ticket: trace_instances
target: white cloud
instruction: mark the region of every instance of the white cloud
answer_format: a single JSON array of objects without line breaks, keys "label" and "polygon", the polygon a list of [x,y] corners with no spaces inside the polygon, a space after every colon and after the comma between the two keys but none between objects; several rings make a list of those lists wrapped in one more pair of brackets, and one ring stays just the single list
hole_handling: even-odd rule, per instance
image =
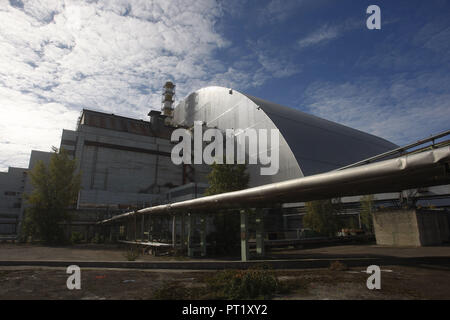
[{"label": "white cloud", "polygon": [[337,28],[335,27],[331,27],[327,25],[325,25],[305,37],[297,41],[299,47],[302,48],[308,47],[314,45],[321,43],[327,42],[327,41],[338,37],[339,36],[339,32]]},{"label": "white cloud", "polygon": [[354,81],[342,83],[318,82],[314,83],[307,88],[305,95],[304,106],[312,113],[324,118],[341,123],[354,128],[380,136],[398,144],[404,144],[434,134],[439,133],[431,130],[446,130],[450,121],[450,76],[446,74],[425,73],[419,74],[402,74],[393,76],[385,82],[372,77],[355,79]]},{"label": "white cloud", "polygon": [[[184,1],[148,0],[102,0],[96,1],[64,0],[29,1],[23,0],[0,0],[0,87],[0,107],[2,112],[1,127],[0,143],[2,150],[0,157],[0,170],[5,170],[7,166],[26,165],[31,148],[47,150],[58,141],[62,128],[73,128],[80,110],[87,108],[144,119],[149,109],[160,107],[161,85],[168,80],[173,80],[177,85],[177,95],[180,99],[190,92],[206,85],[223,85],[242,89],[260,85],[267,79],[270,68],[259,67],[251,72],[234,68],[215,58],[216,51],[229,47],[231,43],[216,31],[216,25],[224,10],[215,0]],[[239,56],[232,63],[239,61]]]},{"label": "white cloud", "polygon": [[23,167],[28,167],[28,161],[30,150],[34,149],[46,151],[51,151],[52,146],[59,147],[62,128],[71,129],[75,128],[79,112],[75,110],[71,110],[60,104],[56,103],[43,103],[37,99],[7,88],[0,88],[0,103],[2,115],[0,118],[0,171],[6,171],[8,166]]},{"label": "white cloud", "polygon": [[295,13],[298,8],[303,5],[305,1],[301,0],[272,0],[267,3],[267,5],[263,7],[259,10],[258,20],[260,24],[274,23],[278,23],[283,21],[287,19],[294,13]]},{"label": "white cloud", "polygon": [[348,20],[343,23],[331,25],[327,24],[323,25],[319,28],[310,33],[304,37],[297,40],[297,47],[300,49],[325,44],[332,40],[344,36],[345,32],[350,31],[357,28],[361,26],[361,22],[354,20]]}]

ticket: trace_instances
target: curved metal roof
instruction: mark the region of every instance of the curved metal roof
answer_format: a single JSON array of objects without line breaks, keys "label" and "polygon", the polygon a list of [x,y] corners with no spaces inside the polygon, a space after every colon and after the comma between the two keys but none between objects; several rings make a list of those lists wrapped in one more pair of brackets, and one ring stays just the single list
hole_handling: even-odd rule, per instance
[{"label": "curved metal roof", "polygon": [[287,107],[255,97],[244,94],[256,104],[261,107],[274,123],[283,135],[299,163],[305,176],[324,172],[339,168],[393,149],[398,146],[384,139],[346,126],[324,119],[305,113],[297,109]]},{"label": "curved metal roof", "polygon": [[379,137],[307,114],[296,109],[290,108],[267,101],[226,88],[213,86],[200,89],[190,94],[179,103],[174,111],[174,122],[183,125],[192,126],[194,121],[201,120],[209,127],[216,127],[220,129],[240,129],[255,128],[276,129],[280,130],[279,171],[275,176],[262,176],[258,174],[260,165],[248,165],[251,178],[250,185],[254,186],[286,180],[328,171],[350,164],[393,149],[397,146]]}]

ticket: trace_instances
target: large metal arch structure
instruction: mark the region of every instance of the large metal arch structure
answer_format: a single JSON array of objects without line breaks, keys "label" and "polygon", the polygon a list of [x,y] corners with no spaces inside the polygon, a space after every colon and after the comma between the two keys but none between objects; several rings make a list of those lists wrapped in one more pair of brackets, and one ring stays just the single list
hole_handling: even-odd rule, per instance
[{"label": "large metal arch structure", "polygon": [[227,88],[213,86],[200,89],[190,94],[177,105],[174,111],[174,124],[191,127],[195,121],[203,121],[207,127],[217,128],[222,130],[231,129],[278,129],[280,133],[279,163],[281,167],[276,175],[259,175],[260,165],[248,165],[251,187],[327,172],[396,148],[395,144],[376,136],[302,112],[298,110],[280,105]]}]

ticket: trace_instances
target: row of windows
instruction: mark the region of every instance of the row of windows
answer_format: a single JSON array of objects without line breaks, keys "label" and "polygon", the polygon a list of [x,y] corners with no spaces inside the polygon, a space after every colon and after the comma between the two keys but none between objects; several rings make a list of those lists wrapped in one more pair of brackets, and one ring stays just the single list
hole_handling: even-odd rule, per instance
[{"label": "row of windows", "polygon": [[17,196],[21,194],[20,192],[6,191],[5,190],[4,195],[9,196]]}]

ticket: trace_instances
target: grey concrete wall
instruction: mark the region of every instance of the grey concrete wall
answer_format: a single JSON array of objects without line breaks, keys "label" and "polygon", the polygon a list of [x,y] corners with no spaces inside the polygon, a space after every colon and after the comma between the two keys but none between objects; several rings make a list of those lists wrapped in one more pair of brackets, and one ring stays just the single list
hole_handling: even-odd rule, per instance
[{"label": "grey concrete wall", "polygon": [[373,218],[376,240],[378,245],[401,246],[420,246],[439,245],[449,240],[449,213],[445,211],[441,210],[408,209],[410,210],[387,210],[374,213]]},{"label": "grey concrete wall", "polygon": [[182,184],[182,167],[174,165],[169,156],[159,155],[137,151],[121,150],[107,147],[86,145],[84,141],[93,141],[110,145],[170,153],[172,146],[170,141],[153,137],[144,136],[85,126],[81,126],[80,131],[77,133],[75,155],[79,162],[79,167],[82,174],[82,185],[83,189],[80,193],[79,205],[92,203],[103,204],[126,204],[139,205],[153,203],[159,194],[169,190],[171,186]]},{"label": "grey concrete wall", "polygon": [[15,208],[14,206],[19,203],[20,204],[22,197],[24,189],[25,181],[25,175],[28,169],[20,168],[14,168],[10,167],[8,172],[0,172],[0,214],[16,214],[20,212],[20,208]]},{"label": "grey concrete wall", "polygon": [[374,213],[373,218],[376,241],[378,245],[401,246],[421,246],[420,237],[415,210],[391,210],[387,211],[382,211]]}]

